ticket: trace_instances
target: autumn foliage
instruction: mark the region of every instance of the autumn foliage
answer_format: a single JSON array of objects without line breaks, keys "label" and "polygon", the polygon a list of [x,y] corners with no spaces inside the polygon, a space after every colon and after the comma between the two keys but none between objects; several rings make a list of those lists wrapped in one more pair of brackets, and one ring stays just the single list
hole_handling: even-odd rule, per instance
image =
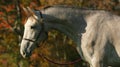
[{"label": "autumn foliage", "polygon": [[[41,9],[45,7],[45,6],[54,5],[64,5],[77,6],[82,8],[86,8],[103,9],[109,11],[115,14],[120,15],[120,0],[11,0],[0,0],[0,67],[87,67],[87,64],[83,61],[76,63],[72,65],[62,66],[50,63],[43,58],[39,56],[40,53],[44,54],[47,57],[55,61],[62,62],[66,62],[73,61],[78,58],[79,58],[79,56],[77,52],[74,48],[75,47],[75,43],[69,38],[63,34],[62,34],[59,32],[54,30],[49,32],[49,36],[47,41],[43,44],[42,43],[42,47],[36,48],[32,55],[29,59],[23,59],[20,54],[19,49],[19,42],[21,41],[19,37],[23,34],[23,27],[26,17],[26,16],[21,8],[21,6],[27,7],[28,6],[32,8],[33,9]],[[15,32],[16,30],[17,32],[17,33]]]}]

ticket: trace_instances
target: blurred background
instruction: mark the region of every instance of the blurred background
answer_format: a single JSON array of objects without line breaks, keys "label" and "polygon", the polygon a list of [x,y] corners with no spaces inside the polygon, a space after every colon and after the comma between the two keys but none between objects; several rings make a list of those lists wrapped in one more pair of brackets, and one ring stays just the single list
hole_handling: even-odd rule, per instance
[{"label": "blurred background", "polygon": [[32,9],[36,9],[38,10],[43,8],[47,6],[57,5],[61,5],[76,6],[82,8],[86,8],[101,9],[109,11],[117,15],[120,15],[120,0],[0,0],[0,67],[85,67],[89,66],[85,62],[81,60],[81,61],[71,65],[59,65],[51,63],[46,60],[39,55],[41,52],[45,56],[54,61],[62,63],[66,62],[70,62],[80,58],[75,48],[76,44],[69,38],[63,34],[57,31],[53,30],[48,33],[48,38],[45,42],[44,44],[41,44],[42,46],[35,49],[31,57],[26,59],[25,59],[22,57],[21,57],[19,49],[20,45],[19,45],[21,41],[24,29],[24,24],[26,17],[23,10],[22,10],[21,6],[27,7],[28,6],[32,8]]}]

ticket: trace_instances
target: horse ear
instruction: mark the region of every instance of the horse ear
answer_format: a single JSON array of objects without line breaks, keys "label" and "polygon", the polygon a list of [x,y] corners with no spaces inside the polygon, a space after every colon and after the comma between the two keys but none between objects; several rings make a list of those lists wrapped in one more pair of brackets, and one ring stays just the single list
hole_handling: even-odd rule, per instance
[{"label": "horse ear", "polygon": [[30,15],[28,11],[25,7],[22,6],[22,8],[27,16],[29,16]]},{"label": "horse ear", "polygon": [[27,8],[31,15],[35,15],[35,14],[31,8],[29,7],[27,7]]}]

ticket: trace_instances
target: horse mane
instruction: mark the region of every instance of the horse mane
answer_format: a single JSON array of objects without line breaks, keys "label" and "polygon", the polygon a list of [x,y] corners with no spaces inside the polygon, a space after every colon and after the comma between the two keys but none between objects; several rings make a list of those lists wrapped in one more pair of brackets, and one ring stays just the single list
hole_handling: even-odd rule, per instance
[{"label": "horse mane", "polygon": [[64,5],[48,5],[50,6],[46,6],[42,9],[45,10],[51,8],[70,8],[75,9],[88,10],[103,10],[108,11],[106,9],[102,9],[92,8],[84,7],[76,6]]}]

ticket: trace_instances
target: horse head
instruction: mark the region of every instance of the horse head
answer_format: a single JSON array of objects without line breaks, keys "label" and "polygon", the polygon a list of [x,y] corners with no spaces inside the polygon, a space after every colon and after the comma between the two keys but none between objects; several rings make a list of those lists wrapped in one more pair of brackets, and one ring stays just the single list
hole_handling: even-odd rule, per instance
[{"label": "horse head", "polygon": [[22,41],[20,47],[20,51],[21,55],[25,58],[25,57],[29,57],[34,49],[35,49],[38,43],[45,40],[47,38],[47,34],[44,30],[44,22],[42,20],[42,13],[41,15],[40,11],[34,11],[29,8],[28,9],[24,8],[25,12],[28,12],[26,13],[30,15],[29,16],[24,26],[25,30],[24,28],[24,33]]}]

